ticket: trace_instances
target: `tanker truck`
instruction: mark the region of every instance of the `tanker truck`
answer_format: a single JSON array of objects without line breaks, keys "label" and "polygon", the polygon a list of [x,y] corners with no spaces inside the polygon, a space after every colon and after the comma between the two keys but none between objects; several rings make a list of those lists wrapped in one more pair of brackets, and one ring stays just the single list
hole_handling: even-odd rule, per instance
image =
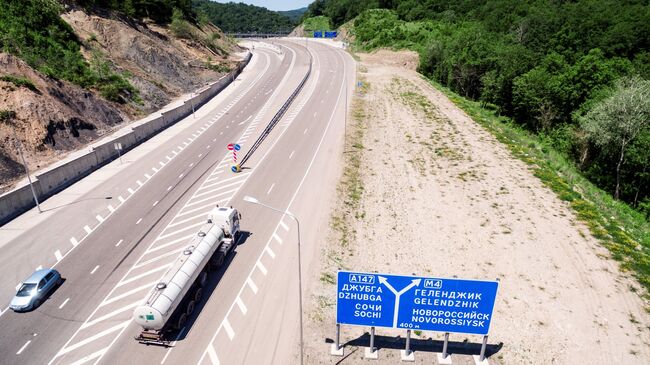
[{"label": "tanker truck", "polygon": [[182,329],[203,293],[203,288],[207,282],[208,276],[208,271],[219,268],[236,245],[240,234],[239,223],[241,216],[235,208],[221,207],[217,205],[208,215],[206,223],[202,225],[196,235],[190,238],[187,246],[147,296],[143,304],[135,308],[133,317],[135,322],[142,327],[142,332],[134,338],[141,343],[169,346],[170,342],[167,338],[169,332]]}]

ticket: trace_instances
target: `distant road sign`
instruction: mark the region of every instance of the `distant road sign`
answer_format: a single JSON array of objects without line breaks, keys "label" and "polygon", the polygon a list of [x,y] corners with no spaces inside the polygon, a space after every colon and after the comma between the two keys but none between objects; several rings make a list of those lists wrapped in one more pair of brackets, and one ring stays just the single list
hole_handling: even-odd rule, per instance
[{"label": "distant road sign", "polygon": [[314,31],[313,33],[313,37],[316,38],[322,38],[323,36],[323,32],[321,31]]},{"label": "distant road sign", "polygon": [[337,32],[335,31],[328,31],[324,32],[324,37],[327,38],[335,38],[337,36]]},{"label": "distant road sign", "polygon": [[234,148],[234,144],[231,143],[227,145],[227,149],[232,151]]},{"label": "distant road sign", "polygon": [[234,144],[234,146],[233,146],[235,151],[239,151],[241,148],[242,147],[238,144]]},{"label": "distant road sign", "polygon": [[337,279],[337,323],[353,325],[425,330],[458,333],[488,335],[498,285],[497,281],[486,281],[434,278],[339,271]]}]

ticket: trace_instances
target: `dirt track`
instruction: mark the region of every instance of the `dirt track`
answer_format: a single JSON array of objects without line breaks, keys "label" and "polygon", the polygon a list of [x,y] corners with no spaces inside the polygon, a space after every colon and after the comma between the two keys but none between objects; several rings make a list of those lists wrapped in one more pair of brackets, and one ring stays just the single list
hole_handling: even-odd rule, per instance
[{"label": "dirt track", "polygon": [[[330,357],[325,338],[333,338],[335,326],[335,287],[331,279],[338,269],[474,279],[497,279],[501,282],[490,333],[490,344],[504,344],[488,361],[493,364],[650,364],[650,317],[638,295],[631,291],[637,284],[621,272],[608,253],[575,217],[571,210],[534,176],[527,165],[511,156],[506,148],[412,70],[417,63],[414,53],[381,51],[373,54],[361,55],[360,74],[371,85],[362,102],[365,111],[363,145],[360,176],[363,193],[357,207],[341,203],[333,216],[341,216],[348,209],[347,222],[353,240],[343,248],[336,229],[323,242],[322,268],[314,271],[308,290],[308,322],[305,329],[308,363],[335,363],[342,358]],[[363,349],[348,345],[343,365],[363,362]],[[378,364],[395,364],[400,360],[399,350],[381,349]],[[355,340],[369,328],[344,327],[342,342]],[[433,353],[416,351],[416,363],[437,363]],[[451,335],[450,341],[459,342],[480,343],[480,336]],[[453,355],[454,364],[474,364],[469,355]],[[404,331],[378,329],[377,335],[404,336]],[[423,332],[419,339],[442,339],[441,333]]]}]

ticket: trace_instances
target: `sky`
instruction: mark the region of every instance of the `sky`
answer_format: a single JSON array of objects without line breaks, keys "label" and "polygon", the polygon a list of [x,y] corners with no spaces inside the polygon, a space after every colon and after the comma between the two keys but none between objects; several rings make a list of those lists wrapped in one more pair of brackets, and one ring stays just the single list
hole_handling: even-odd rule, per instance
[{"label": "sky", "polygon": [[248,4],[264,7],[274,11],[283,10],[292,10],[302,8],[308,6],[314,0],[233,0],[215,0],[222,3],[233,2],[242,2]]}]

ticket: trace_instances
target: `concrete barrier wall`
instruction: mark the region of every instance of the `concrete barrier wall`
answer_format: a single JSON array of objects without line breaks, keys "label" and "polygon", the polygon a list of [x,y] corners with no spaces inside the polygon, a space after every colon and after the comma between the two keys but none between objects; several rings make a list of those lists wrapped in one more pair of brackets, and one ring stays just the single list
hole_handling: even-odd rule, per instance
[{"label": "concrete barrier wall", "polygon": [[[163,112],[160,116],[132,128],[131,132],[121,136],[113,138],[102,144],[94,147],[85,154],[64,164],[37,175],[36,179],[32,181],[36,194],[41,202],[93,172],[100,167],[118,158],[118,154],[114,147],[114,143],[122,143],[122,154],[126,152],[152,137],[161,131],[190,115],[192,111],[192,106],[196,110],[219,93],[237,77],[250,60],[252,55],[248,53],[244,60],[235,69],[192,97],[191,99],[174,109]],[[0,195],[0,226],[35,206],[31,190],[29,185],[24,185],[4,194]]]}]

